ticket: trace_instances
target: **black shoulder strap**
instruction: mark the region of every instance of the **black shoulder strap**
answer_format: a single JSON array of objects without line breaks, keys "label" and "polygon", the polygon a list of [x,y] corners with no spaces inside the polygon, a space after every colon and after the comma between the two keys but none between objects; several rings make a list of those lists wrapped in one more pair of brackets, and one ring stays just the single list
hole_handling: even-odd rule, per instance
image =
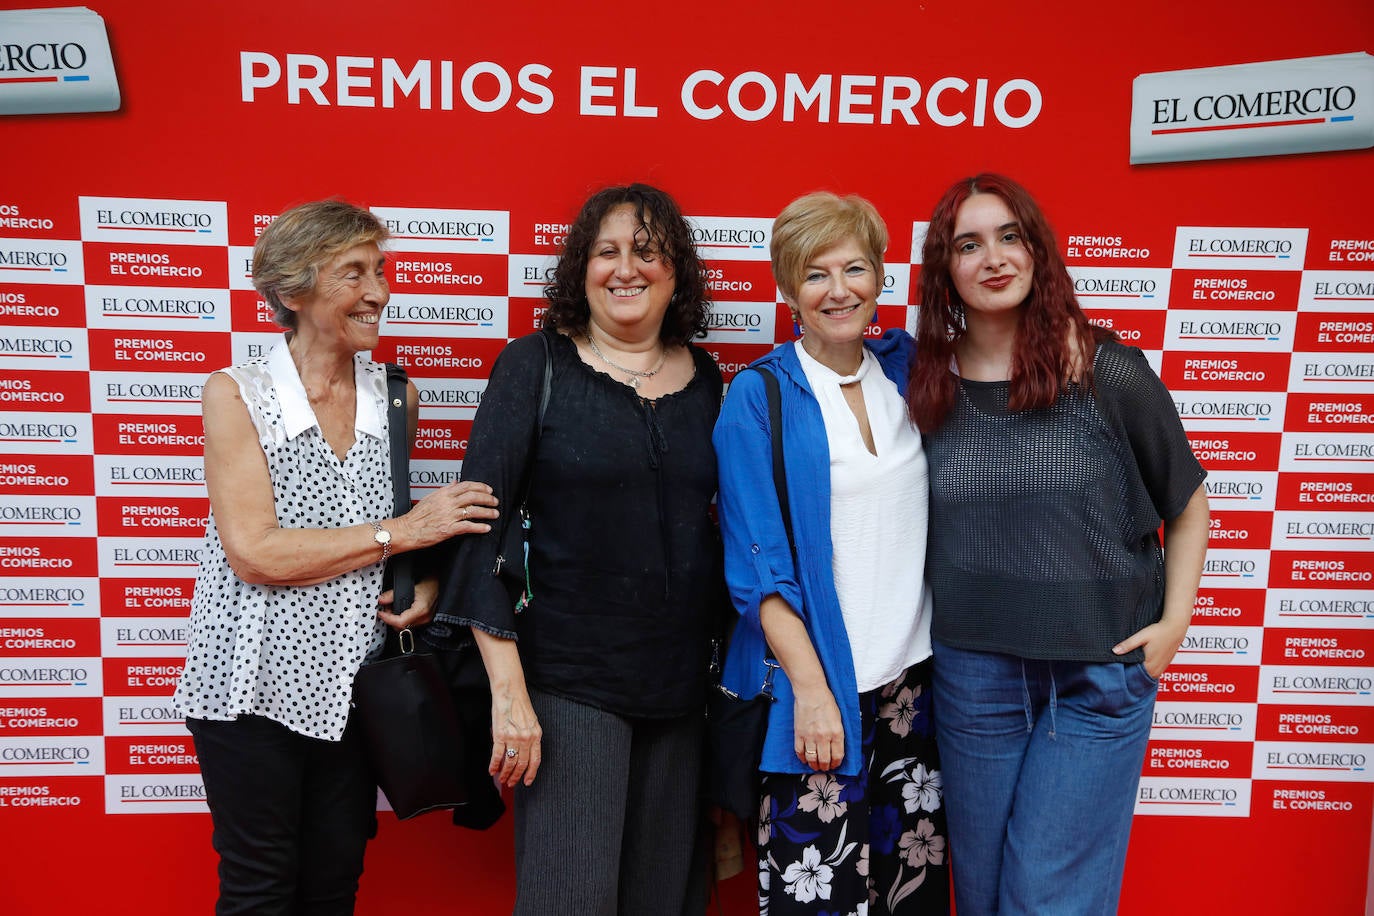
[{"label": "black shoulder strap", "polygon": [[[538,410],[529,444],[526,469],[520,490],[520,499],[517,513],[501,512],[501,535],[498,543],[505,546],[509,524],[513,516],[519,515],[523,526],[528,527],[528,513],[526,508],[533,475],[533,465],[542,431],[547,405],[550,399],[553,373],[553,354],[547,333],[541,330],[536,332],[544,351],[544,361]],[[507,559],[503,552],[498,554],[493,574],[499,575]]]},{"label": "black shoulder strap", "polygon": [[[410,510],[409,465],[410,446],[407,411],[407,378],[405,369],[389,362],[386,366],[387,382],[387,408],[393,489],[394,515],[401,516]],[[410,554],[403,553],[390,557],[387,569],[394,592],[393,612],[399,613],[409,608],[414,601],[414,584]]]},{"label": "black shoulder strap", "polygon": [[795,561],[796,553],[785,468],[782,432],[783,426],[780,387],[777,379],[771,370],[761,367],[751,367],[764,378],[768,404],[773,466],[773,476],[780,510],[790,550]]},{"label": "black shoulder strap", "polygon": [[[794,565],[799,571],[796,548],[790,511],[790,503],[785,470],[781,397],[779,382],[771,370],[754,365],[753,369],[763,377],[768,405],[774,483],[781,516]],[[774,671],[779,667],[773,649],[768,645],[765,654],[765,663],[768,667],[761,691],[771,696]]]},{"label": "black shoulder strap", "polygon": [[541,331],[539,337],[543,346],[545,355],[541,392],[534,438],[534,443],[537,444],[541,432],[546,409],[551,394],[553,356],[547,334]]},{"label": "black shoulder strap", "polygon": [[533,463],[541,436],[547,406],[551,393],[553,355],[547,334],[540,330],[537,335],[543,346],[545,357],[544,361],[539,404],[532,437],[530,443],[529,455],[525,477],[521,491],[520,505],[523,512],[528,499],[533,477]]}]

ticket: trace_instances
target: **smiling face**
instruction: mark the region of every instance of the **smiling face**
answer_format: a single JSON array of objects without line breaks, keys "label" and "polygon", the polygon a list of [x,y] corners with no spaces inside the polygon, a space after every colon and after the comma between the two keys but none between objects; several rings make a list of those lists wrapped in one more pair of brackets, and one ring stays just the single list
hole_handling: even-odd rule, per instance
[{"label": "smiling face", "polygon": [[843,372],[853,371],[852,357],[862,345],[863,333],[877,311],[876,298],[881,288],[877,265],[873,265],[856,239],[846,238],[808,260],[802,272],[795,297],[786,299],[805,331],[804,346],[817,359],[828,364],[823,355],[832,350],[846,368],[836,370]]},{"label": "smiling face", "polygon": [[351,352],[370,350],[377,345],[381,315],[389,299],[389,288],[385,270],[386,260],[376,243],[364,243],[352,247],[336,255],[319,268],[314,289],[306,296],[284,301],[297,316],[297,334],[336,345]]},{"label": "smiling face", "polygon": [[966,315],[1006,313],[1018,309],[1030,293],[1033,276],[1032,254],[1025,244],[1021,227],[1003,199],[998,194],[981,193],[970,196],[958,209],[955,216],[950,269],[955,288],[966,309]]},{"label": "smiling face", "polygon": [[676,285],[671,263],[652,245],[631,204],[626,204],[610,210],[602,221],[597,236],[590,246],[585,279],[585,290],[592,322],[605,331],[619,337],[657,335]]}]

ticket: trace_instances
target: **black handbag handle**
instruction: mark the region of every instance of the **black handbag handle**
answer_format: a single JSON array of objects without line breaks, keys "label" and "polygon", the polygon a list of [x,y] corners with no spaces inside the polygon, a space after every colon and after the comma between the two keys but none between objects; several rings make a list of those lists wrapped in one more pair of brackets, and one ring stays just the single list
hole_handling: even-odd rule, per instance
[{"label": "black handbag handle", "polygon": [[[387,380],[387,405],[394,508],[395,516],[403,515],[410,510],[409,462],[410,444],[408,440],[407,397],[407,378],[404,368],[389,362],[386,366]],[[414,600],[414,582],[411,556],[407,552],[389,557],[387,569],[394,595],[392,611],[400,614],[411,607]],[[413,651],[413,634],[410,643]],[[402,640],[402,652],[406,643]]]}]

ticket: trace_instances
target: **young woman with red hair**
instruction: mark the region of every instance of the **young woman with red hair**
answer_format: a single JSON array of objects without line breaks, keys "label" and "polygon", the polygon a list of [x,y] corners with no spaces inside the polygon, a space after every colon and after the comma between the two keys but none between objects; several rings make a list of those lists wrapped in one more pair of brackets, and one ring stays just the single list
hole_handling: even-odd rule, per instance
[{"label": "young woman with red hair", "polygon": [[[1047,220],[1026,190],[1006,177],[984,174],[955,183],[938,202],[924,243],[917,345],[907,396],[911,415],[925,437],[931,484],[927,578],[933,590],[934,693],[958,914],[1115,913],[1138,781],[1148,740],[1158,680],[1187,632],[1206,547],[1209,518],[1203,471],[1191,451],[1171,398],[1140,352],[1090,324],[1080,308]],[[1157,535],[1162,520],[1167,551]]]}]

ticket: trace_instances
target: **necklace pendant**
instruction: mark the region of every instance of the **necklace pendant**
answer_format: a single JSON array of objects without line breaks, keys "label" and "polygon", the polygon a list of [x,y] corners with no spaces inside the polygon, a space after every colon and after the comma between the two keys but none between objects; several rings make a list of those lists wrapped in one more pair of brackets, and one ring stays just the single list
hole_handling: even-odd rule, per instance
[{"label": "necklace pendant", "polygon": [[640,383],[640,378],[637,376],[631,376],[628,383],[632,390],[638,391]]}]

